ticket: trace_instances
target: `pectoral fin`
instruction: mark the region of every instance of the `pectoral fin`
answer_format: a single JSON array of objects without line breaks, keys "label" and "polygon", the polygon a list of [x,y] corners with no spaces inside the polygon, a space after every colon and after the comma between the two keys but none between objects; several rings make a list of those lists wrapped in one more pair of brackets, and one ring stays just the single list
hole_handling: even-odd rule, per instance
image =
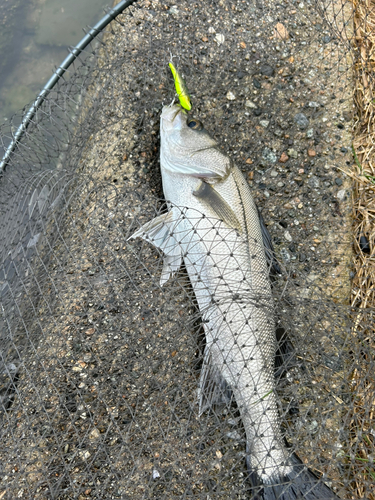
[{"label": "pectoral fin", "polygon": [[197,189],[193,191],[193,195],[198,198],[201,202],[207,206],[215,213],[217,217],[225,222],[228,226],[236,229],[240,231],[241,230],[241,226],[233,210],[219,193],[215,190],[213,186],[203,181],[201,181]]},{"label": "pectoral fin", "polygon": [[165,254],[163,264],[163,268],[160,280],[161,287],[179,268],[182,262],[182,256],[181,249],[173,235],[173,230],[177,224],[173,217],[173,211],[169,212],[158,216],[145,224],[131,236],[127,239],[133,239],[139,237],[149,242],[155,247],[160,249]]},{"label": "pectoral fin", "polygon": [[200,379],[198,392],[199,414],[200,415],[206,410],[213,406],[220,404],[230,404],[232,397],[232,392],[229,385],[222,375],[219,369],[214,365],[208,348],[206,347],[204,355],[204,359]]}]

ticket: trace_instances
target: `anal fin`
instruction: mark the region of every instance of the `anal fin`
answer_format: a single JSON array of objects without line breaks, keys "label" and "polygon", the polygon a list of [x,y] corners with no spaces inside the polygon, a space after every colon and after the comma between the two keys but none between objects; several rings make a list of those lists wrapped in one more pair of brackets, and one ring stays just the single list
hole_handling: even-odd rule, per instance
[{"label": "anal fin", "polygon": [[200,377],[198,393],[199,411],[199,417],[205,411],[213,406],[221,404],[230,404],[232,397],[232,392],[230,387],[217,366],[213,363],[209,348],[206,346],[204,354],[204,359]]}]

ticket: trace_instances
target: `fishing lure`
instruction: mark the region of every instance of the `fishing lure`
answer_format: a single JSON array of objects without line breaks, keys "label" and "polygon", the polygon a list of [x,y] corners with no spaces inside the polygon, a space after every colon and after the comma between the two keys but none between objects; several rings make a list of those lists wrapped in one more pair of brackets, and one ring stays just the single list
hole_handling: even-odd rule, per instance
[{"label": "fishing lure", "polygon": [[192,106],[189,93],[185,82],[175,67],[172,62],[169,62],[169,66],[173,75],[175,84],[176,91],[178,95],[181,106],[186,110],[190,111]]}]

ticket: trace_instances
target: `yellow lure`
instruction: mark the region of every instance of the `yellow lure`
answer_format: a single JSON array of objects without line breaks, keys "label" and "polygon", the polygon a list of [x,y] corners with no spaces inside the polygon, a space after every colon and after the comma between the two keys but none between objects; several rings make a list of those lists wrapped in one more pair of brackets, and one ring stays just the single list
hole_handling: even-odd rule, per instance
[{"label": "yellow lure", "polygon": [[189,93],[185,82],[178,72],[174,65],[170,61],[169,66],[173,75],[175,84],[176,91],[178,95],[181,106],[185,109],[189,111],[192,107]]}]

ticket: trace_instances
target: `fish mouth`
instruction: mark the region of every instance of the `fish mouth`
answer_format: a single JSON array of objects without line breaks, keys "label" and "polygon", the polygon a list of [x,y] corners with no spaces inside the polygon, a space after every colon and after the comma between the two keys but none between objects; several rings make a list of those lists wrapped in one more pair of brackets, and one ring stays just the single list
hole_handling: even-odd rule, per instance
[{"label": "fish mouth", "polygon": [[161,123],[164,130],[172,128],[175,129],[181,129],[183,123],[186,123],[186,118],[187,114],[185,110],[178,104],[168,106],[164,106],[162,111],[161,118]]}]

